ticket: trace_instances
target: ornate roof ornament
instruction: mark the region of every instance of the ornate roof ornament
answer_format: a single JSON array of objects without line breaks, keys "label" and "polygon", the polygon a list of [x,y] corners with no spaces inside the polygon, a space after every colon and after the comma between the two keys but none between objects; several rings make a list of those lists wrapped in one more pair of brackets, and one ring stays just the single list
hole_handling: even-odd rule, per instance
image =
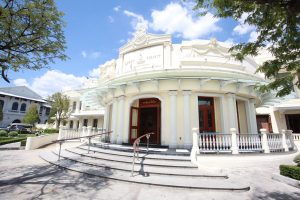
[{"label": "ornate roof ornament", "polygon": [[134,46],[139,46],[147,44],[148,39],[147,35],[146,30],[144,27],[140,27],[134,34],[134,38],[133,38],[132,42]]},{"label": "ornate roof ornament", "polygon": [[211,38],[210,40],[209,47],[212,48],[216,48],[218,46],[216,38]]}]

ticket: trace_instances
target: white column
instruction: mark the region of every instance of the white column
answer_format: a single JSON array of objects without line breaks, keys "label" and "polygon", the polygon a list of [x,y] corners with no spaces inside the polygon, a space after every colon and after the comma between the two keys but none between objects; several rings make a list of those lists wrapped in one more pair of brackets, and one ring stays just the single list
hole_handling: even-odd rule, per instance
[{"label": "white column", "polygon": [[183,91],[183,107],[184,125],[184,144],[185,148],[190,148],[192,144],[190,130],[191,130],[190,119],[190,97],[191,91]]},{"label": "white column", "polygon": [[223,95],[221,98],[220,96],[220,108],[219,106],[221,116],[221,120],[222,132],[228,134],[230,129],[228,122],[227,115],[226,117],[227,111],[226,113],[227,105],[225,104],[225,100]]},{"label": "white column", "polygon": [[250,125],[250,133],[252,134],[256,134],[258,133],[257,130],[256,112],[255,105],[255,99],[250,99],[248,103],[249,112],[248,114]]},{"label": "white column", "polygon": [[120,96],[118,99],[119,102],[118,103],[118,131],[117,140],[117,144],[122,144],[123,140],[124,126],[124,104],[125,96]]},{"label": "white column", "polygon": [[76,101],[76,110],[75,111],[76,113],[79,112],[80,108],[80,101]]},{"label": "white column", "polygon": [[237,131],[238,129],[237,112],[236,107],[236,99],[235,94],[231,93],[229,93],[225,96],[227,96],[228,112],[228,118],[227,123],[228,123],[230,128],[235,128]]},{"label": "white column", "polygon": [[106,105],[105,110],[103,124],[103,130],[104,128],[106,132],[110,130],[108,130],[109,124],[109,117],[111,113],[109,113],[109,109],[110,105]]},{"label": "white column", "polygon": [[114,98],[113,101],[112,116],[112,131],[113,131],[111,135],[111,143],[115,143],[116,142],[117,128],[117,124],[118,126],[117,121],[118,107],[118,103],[117,98]]},{"label": "white column", "polygon": [[177,146],[177,108],[177,91],[169,91],[170,99],[170,129],[171,139],[169,147],[172,148],[176,148]]}]

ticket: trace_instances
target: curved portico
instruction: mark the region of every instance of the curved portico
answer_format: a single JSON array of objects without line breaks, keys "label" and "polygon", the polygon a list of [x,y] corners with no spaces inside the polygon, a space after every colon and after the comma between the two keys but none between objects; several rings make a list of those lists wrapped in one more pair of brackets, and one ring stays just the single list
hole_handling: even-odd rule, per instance
[{"label": "curved portico", "polygon": [[[134,39],[120,49],[119,59],[110,61],[102,66],[98,89],[101,93],[101,103],[106,106],[106,114],[103,125],[109,130],[113,130],[111,142],[120,144],[125,143],[132,143],[133,139],[149,131],[157,131],[156,140],[152,140],[152,144],[165,145],[172,147],[192,147],[191,128],[198,128],[202,132],[230,133],[230,128],[236,128],[240,134],[249,134],[257,133],[255,114],[255,104],[260,101],[258,96],[253,89],[256,84],[264,81],[262,77],[254,74],[257,65],[253,59],[247,58],[242,62],[238,62],[231,58],[225,45],[214,40],[208,41],[191,41],[180,44],[171,44],[171,35],[154,35],[138,32]],[[155,120],[155,123],[147,122],[147,118]],[[156,127],[151,129],[150,124]]]}]

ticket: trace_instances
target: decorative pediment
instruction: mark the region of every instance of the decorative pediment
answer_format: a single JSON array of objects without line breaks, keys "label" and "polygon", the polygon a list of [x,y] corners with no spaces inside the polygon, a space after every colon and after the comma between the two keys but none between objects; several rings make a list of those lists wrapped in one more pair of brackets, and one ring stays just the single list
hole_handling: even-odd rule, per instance
[{"label": "decorative pediment", "polygon": [[119,53],[122,54],[123,54],[139,49],[146,47],[151,46],[166,44],[171,44],[171,35],[158,35],[146,33],[146,30],[143,28],[138,30],[135,33],[133,39],[119,49]]}]

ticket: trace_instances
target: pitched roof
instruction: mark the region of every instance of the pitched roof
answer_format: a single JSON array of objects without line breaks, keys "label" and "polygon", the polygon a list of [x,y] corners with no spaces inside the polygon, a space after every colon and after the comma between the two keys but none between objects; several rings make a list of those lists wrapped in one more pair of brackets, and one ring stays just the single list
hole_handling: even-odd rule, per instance
[{"label": "pitched roof", "polygon": [[28,87],[24,86],[17,86],[13,87],[4,87],[0,88],[0,94],[22,98],[27,99],[43,102],[46,102],[41,96],[30,89]]}]

